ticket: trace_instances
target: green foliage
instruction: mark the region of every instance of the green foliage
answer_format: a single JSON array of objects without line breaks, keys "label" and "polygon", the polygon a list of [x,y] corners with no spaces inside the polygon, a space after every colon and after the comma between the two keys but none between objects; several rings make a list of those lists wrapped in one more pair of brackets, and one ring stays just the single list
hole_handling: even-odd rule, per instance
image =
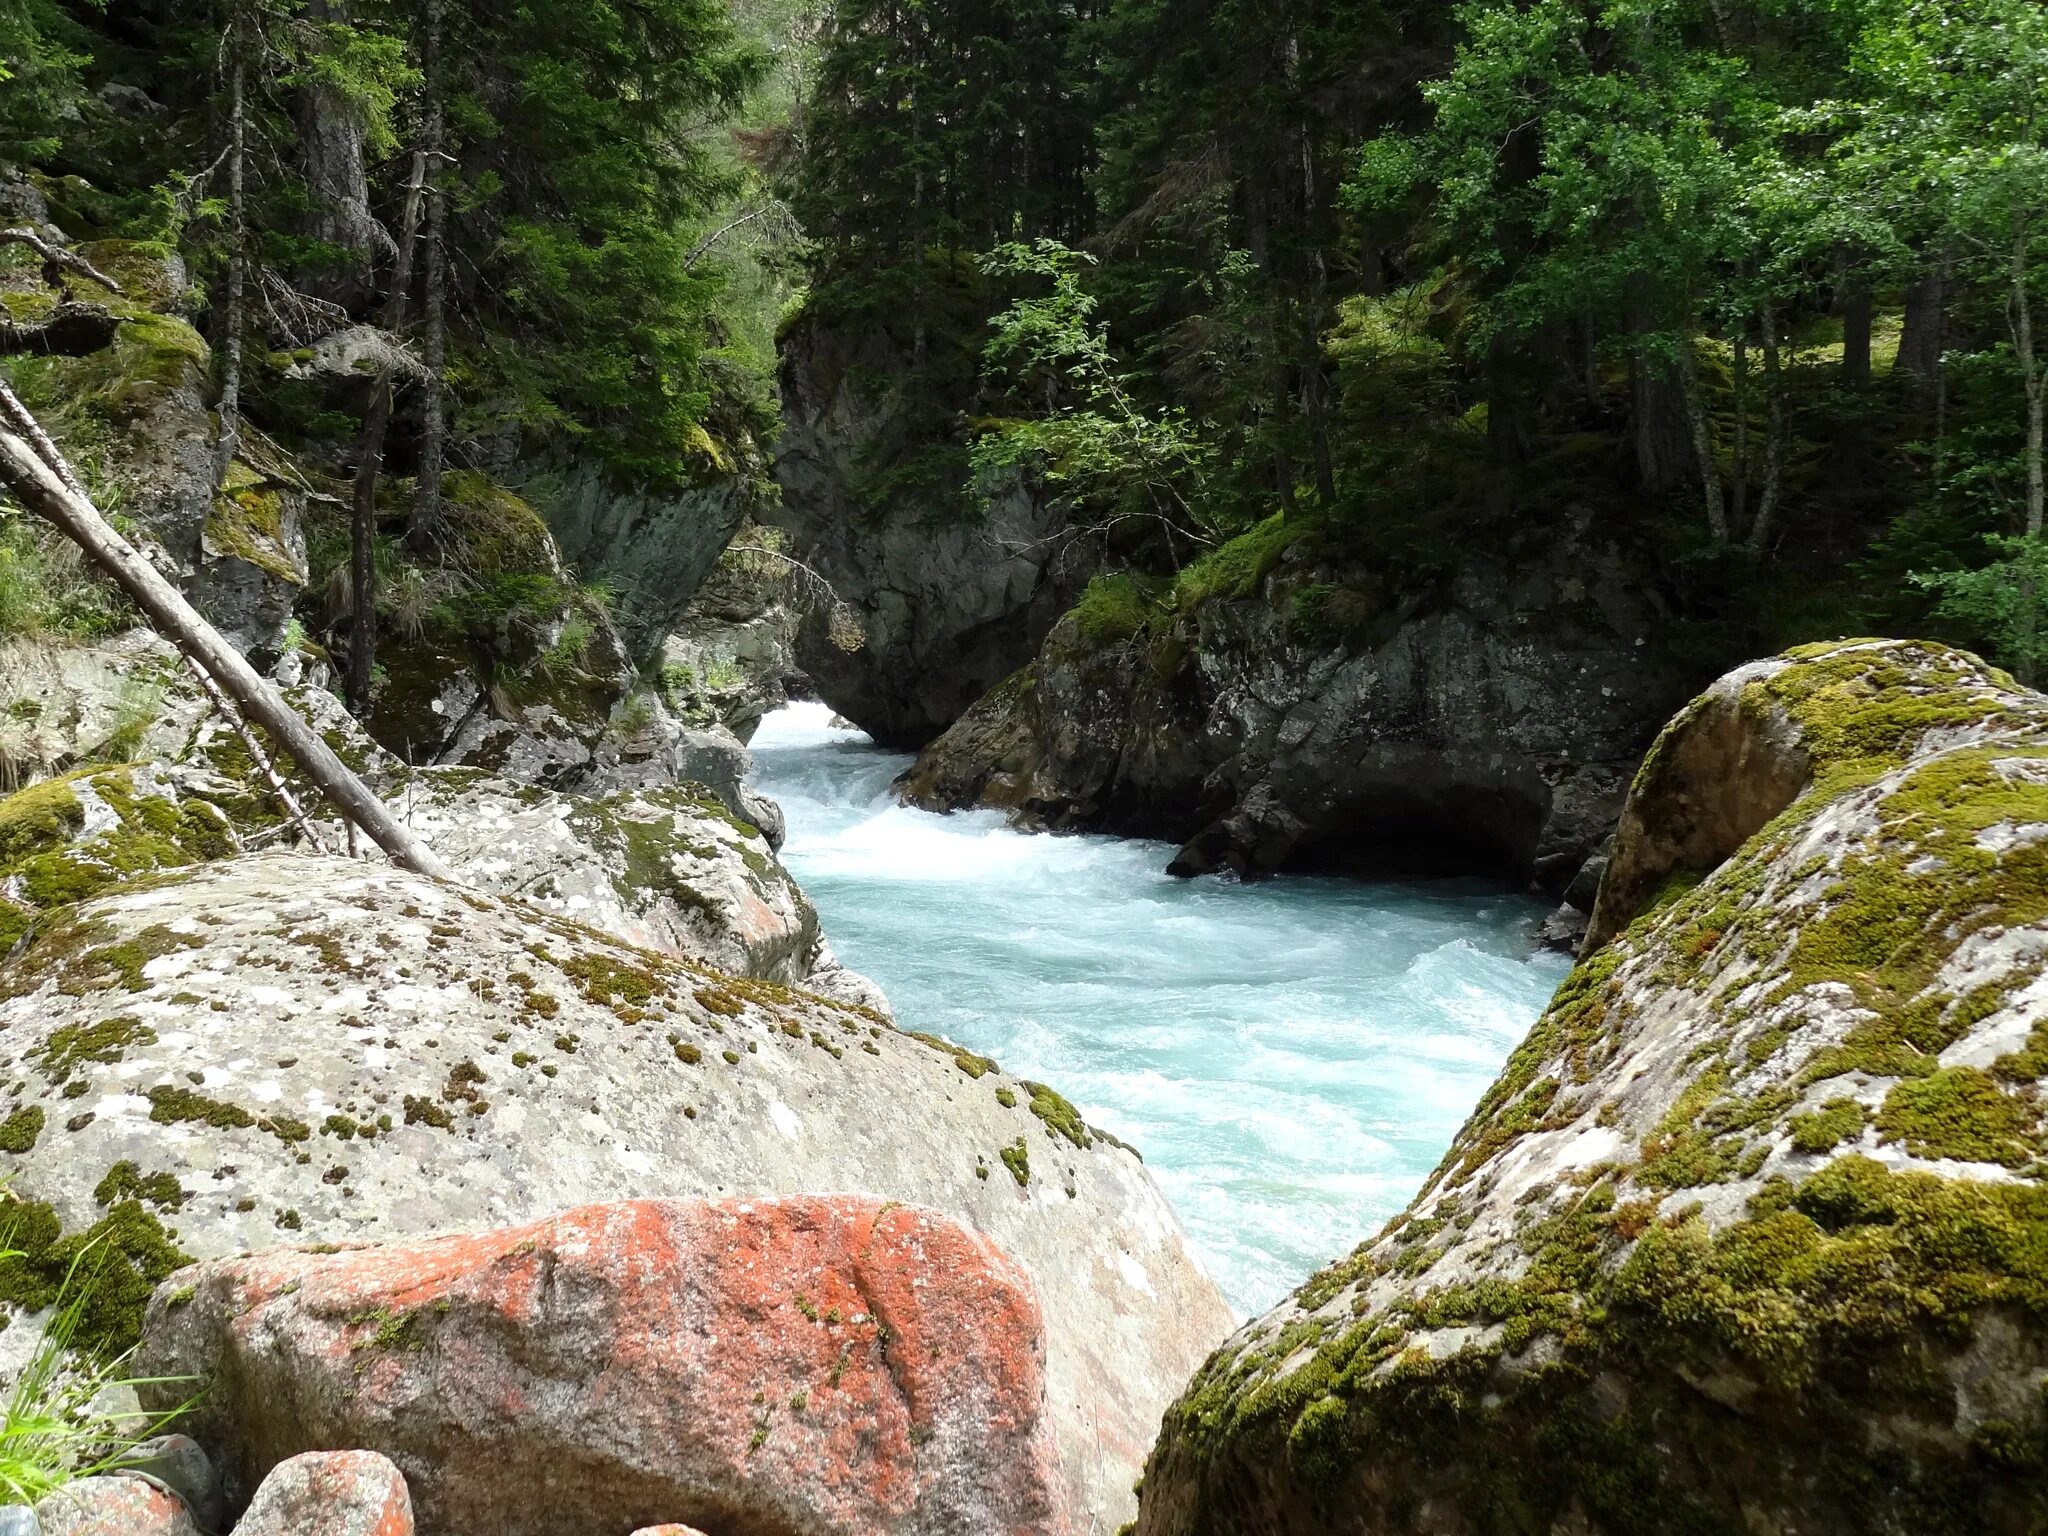
[{"label": "green foliage", "polygon": [[1019,298],[990,322],[995,331],[982,352],[987,370],[1005,381],[1013,397],[1046,401],[1042,415],[989,422],[975,440],[971,454],[975,487],[986,503],[1002,495],[1022,473],[1043,482],[1084,521],[1102,523],[1126,515],[1153,516],[1182,527],[1192,523],[1202,494],[1204,465],[1211,453],[1182,409],[1141,407],[1133,393],[1137,383],[1112,355],[1106,325],[1096,318],[1096,300],[1081,287],[1081,271],[1092,259],[1047,238],[1028,245],[1005,242],[982,259],[983,272],[1000,279],[1036,279],[1050,284],[1049,294]]}]

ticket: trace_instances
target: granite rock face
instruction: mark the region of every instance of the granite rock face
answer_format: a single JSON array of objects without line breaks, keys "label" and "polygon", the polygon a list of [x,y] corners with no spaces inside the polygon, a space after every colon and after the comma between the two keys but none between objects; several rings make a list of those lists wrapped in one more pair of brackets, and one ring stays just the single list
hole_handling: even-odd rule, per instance
[{"label": "granite rock face", "polygon": [[897,1032],[877,1014],[643,949],[517,902],[350,860],[272,853],[172,869],[44,916],[0,969],[0,1073],[19,1088],[0,1133],[0,1162],[16,1197],[46,1211],[47,1234],[115,1233],[124,1297],[145,1293],[179,1256],[217,1257],[293,1241],[382,1241],[530,1221],[577,1204],[658,1197],[864,1193],[933,1209],[991,1239],[1033,1278],[1047,1321],[1045,1380],[1069,1508],[1119,1523],[1161,1409],[1232,1321],[1219,1293],[1193,1260],[1166,1200],[1134,1154],[1093,1130],[1051,1089],[1018,1081],[982,1058]]},{"label": "granite rock face", "polygon": [[796,659],[823,699],[886,746],[920,748],[954,722],[982,693],[1031,659],[1047,630],[1078,594],[1100,557],[1092,545],[1069,537],[1063,512],[1019,486],[983,513],[956,477],[880,494],[871,487],[928,454],[935,445],[902,412],[885,380],[908,375],[910,341],[876,325],[839,326],[806,314],[782,337],[780,374],[784,424],[775,465],[782,505],[762,514],[790,536],[794,554],[824,578],[858,617],[864,635],[856,642],[836,633],[828,611],[814,610],[797,634]]},{"label": "granite rock face", "polygon": [[1095,587],[1050,634],[1030,665],[987,695],[925,752],[904,782],[905,799],[931,810],[986,803],[1008,809],[1023,825],[1110,830],[1183,842],[1173,869],[1184,874],[1311,868],[1370,874],[1491,874],[1536,882],[1559,897],[1612,830],[1634,764],[1688,687],[1656,642],[1664,628],[1651,583],[1620,551],[1591,541],[1558,543],[1521,559],[1475,553],[1441,586],[1409,591],[1295,545],[1273,559],[1267,575],[1198,597],[1145,598],[1123,577]]},{"label": "granite rock face", "polygon": [[1673,721],[1637,777],[1597,908],[1606,943],[1584,956],[1406,1213],[1223,1346],[1169,1411],[1142,1488],[1139,1533],[1662,1533],[1733,1530],[1825,1535],[2027,1531],[2047,1506],[2048,1154],[2040,1088],[2048,1054],[2048,700],[1968,655],[1919,642],[1857,641],[1817,646],[1736,670]]},{"label": "granite rock face", "polygon": [[[1043,1325],[1031,1282],[992,1242],[932,1212],[864,1196],[740,1201],[642,1201],[577,1208],[527,1226],[330,1253],[285,1250],[217,1261],[175,1276],[157,1296],[145,1331],[144,1370],[207,1380],[199,1431],[232,1448],[239,1483],[261,1482],[260,1507],[310,1445],[364,1444],[390,1455],[374,1487],[410,1491],[425,1536],[610,1536],[660,1517],[721,1529],[873,1533],[997,1532],[1057,1536],[1071,1528],[1046,1399]],[[263,1532],[343,1531],[339,1523],[290,1525],[272,1519]],[[335,1499],[302,1498],[315,1512]]]}]

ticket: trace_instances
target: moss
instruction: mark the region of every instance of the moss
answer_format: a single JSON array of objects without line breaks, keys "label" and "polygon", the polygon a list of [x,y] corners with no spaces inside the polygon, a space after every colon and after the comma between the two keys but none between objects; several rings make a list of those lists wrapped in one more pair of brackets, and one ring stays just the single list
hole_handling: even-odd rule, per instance
[{"label": "moss", "polygon": [[996,1089],[996,1100],[1005,1108],[1014,1108],[1017,1102],[1015,1093],[1007,1087]]},{"label": "moss", "polygon": [[669,984],[649,968],[617,959],[599,950],[592,949],[560,963],[559,969],[576,981],[586,1000],[613,1008],[616,1013],[622,1004],[634,1008],[643,1008],[649,1001],[671,994]]},{"label": "moss", "polygon": [[454,1118],[449,1111],[429,1099],[407,1094],[403,1099],[404,1123],[408,1125],[423,1123],[437,1129],[447,1130],[453,1128]]},{"label": "moss", "polygon": [[147,1096],[151,1105],[150,1120],[161,1124],[198,1123],[217,1129],[243,1129],[256,1127],[257,1119],[253,1114],[237,1105],[220,1101],[175,1085],[161,1085],[148,1090]]},{"label": "moss", "polygon": [[675,1041],[672,1048],[677,1059],[686,1064],[695,1065],[701,1062],[703,1054],[699,1047],[691,1043],[683,1041]]},{"label": "moss", "polygon": [[73,1345],[104,1359],[116,1359],[139,1342],[143,1312],[156,1285],[192,1260],[178,1249],[159,1221],[134,1198],[121,1198],[95,1225],[66,1236],[52,1206],[41,1203],[9,1202],[0,1215],[0,1302],[34,1313],[52,1305],[62,1295],[81,1304]]},{"label": "moss", "polygon": [[1239,600],[1252,596],[1288,549],[1308,532],[1305,526],[1277,512],[1201,558],[1178,574],[1172,593],[1173,603],[1183,611],[1210,599]]},{"label": "moss", "polygon": [[204,540],[210,554],[235,558],[293,586],[303,585],[306,579],[293,557],[284,530],[285,501],[281,487],[238,459],[231,465],[223,487],[214,497],[204,526]]},{"label": "moss", "polygon": [[999,1069],[993,1060],[979,1055],[933,1034],[913,1031],[908,1032],[911,1038],[951,1058],[959,1069],[973,1079],[978,1079],[987,1073]]},{"label": "moss", "polygon": [[192,1196],[179,1185],[177,1177],[167,1171],[144,1176],[133,1160],[123,1159],[112,1166],[93,1190],[94,1198],[99,1205],[107,1206],[124,1199],[143,1200],[167,1212],[177,1212]]},{"label": "moss", "polygon": [[1791,1117],[1788,1123],[1793,1148],[1801,1153],[1818,1154],[1829,1152],[1844,1141],[1860,1135],[1868,1119],[1864,1106],[1853,1099],[1837,1098],[1829,1101],[1816,1111]]},{"label": "moss", "polygon": [[0,1125],[0,1151],[21,1155],[32,1150],[40,1136],[45,1124],[45,1113],[39,1105],[29,1105],[14,1109]]},{"label": "moss", "polygon": [[1048,1086],[1040,1083],[1026,1081],[1023,1085],[1031,1096],[1029,1107],[1031,1112],[1045,1123],[1049,1133],[1064,1137],[1079,1149],[1086,1149],[1093,1143],[1093,1135],[1072,1104]]},{"label": "moss", "polygon": [[1971,1066],[1940,1069],[1928,1077],[1901,1082],[1889,1092],[1874,1121],[1884,1141],[1902,1143],[1913,1156],[1999,1163],[2021,1168],[2039,1155],[2038,1113],[2033,1106],[2008,1093],[1990,1074]]},{"label": "moss", "polygon": [[1028,1186],[1031,1177],[1027,1144],[1021,1135],[1011,1144],[1000,1149],[997,1155],[1012,1175],[1018,1187]]},{"label": "moss", "polygon": [[77,834],[84,825],[84,809],[67,776],[24,789],[0,802],[0,867],[14,864],[29,856],[57,847]]},{"label": "moss", "polygon": [[1136,579],[1124,572],[1094,576],[1067,616],[1082,642],[1091,648],[1101,648],[1129,641],[1139,636],[1154,619],[1163,613],[1141,589]]},{"label": "moss", "polygon": [[47,1080],[54,1085],[66,1082],[75,1068],[88,1063],[110,1065],[120,1062],[128,1049],[156,1044],[158,1037],[155,1031],[133,1016],[116,1016],[88,1024],[63,1025],[50,1032],[42,1044],[26,1053],[27,1059],[38,1063]]}]

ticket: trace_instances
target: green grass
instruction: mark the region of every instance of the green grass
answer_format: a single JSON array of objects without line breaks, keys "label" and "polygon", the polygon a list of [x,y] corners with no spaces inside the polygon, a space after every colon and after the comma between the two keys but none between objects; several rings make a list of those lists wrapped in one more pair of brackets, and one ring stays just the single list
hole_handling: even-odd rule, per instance
[{"label": "green grass", "polygon": [[74,1256],[31,1356],[17,1378],[0,1420],[0,1505],[34,1505],[72,1481],[97,1475],[117,1467],[136,1444],[157,1434],[192,1405],[194,1398],[167,1412],[138,1420],[133,1414],[114,1417],[103,1405],[111,1391],[167,1382],[124,1375],[125,1356],[101,1363],[90,1351],[74,1348],[83,1322],[92,1310],[99,1269],[94,1247],[88,1246]]}]

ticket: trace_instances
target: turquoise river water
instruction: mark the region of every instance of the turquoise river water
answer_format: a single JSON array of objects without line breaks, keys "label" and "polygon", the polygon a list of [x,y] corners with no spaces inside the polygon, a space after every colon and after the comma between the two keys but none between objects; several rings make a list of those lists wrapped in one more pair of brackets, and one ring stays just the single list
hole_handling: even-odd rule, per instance
[{"label": "turquoise river water", "polygon": [[1521,897],[1457,883],[1387,885],[1292,877],[1248,885],[1167,877],[1170,846],[1137,840],[1019,835],[991,811],[940,816],[896,806],[887,786],[910,760],[831,723],[825,706],[799,703],[768,717],[752,742],[758,787],[781,802],[790,826],[783,858],[814,901],[840,959],[883,985],[904,1028],[930,1030],[999,1060],[1008,1071],[1054,1085],[1092,1121],[1137,1147],[1170,1196],[1200,1256],[1237,1309],[1260,1311],[1404,1206],[1568,969],[1562,957],[1530,954],[1540,907]]}]

